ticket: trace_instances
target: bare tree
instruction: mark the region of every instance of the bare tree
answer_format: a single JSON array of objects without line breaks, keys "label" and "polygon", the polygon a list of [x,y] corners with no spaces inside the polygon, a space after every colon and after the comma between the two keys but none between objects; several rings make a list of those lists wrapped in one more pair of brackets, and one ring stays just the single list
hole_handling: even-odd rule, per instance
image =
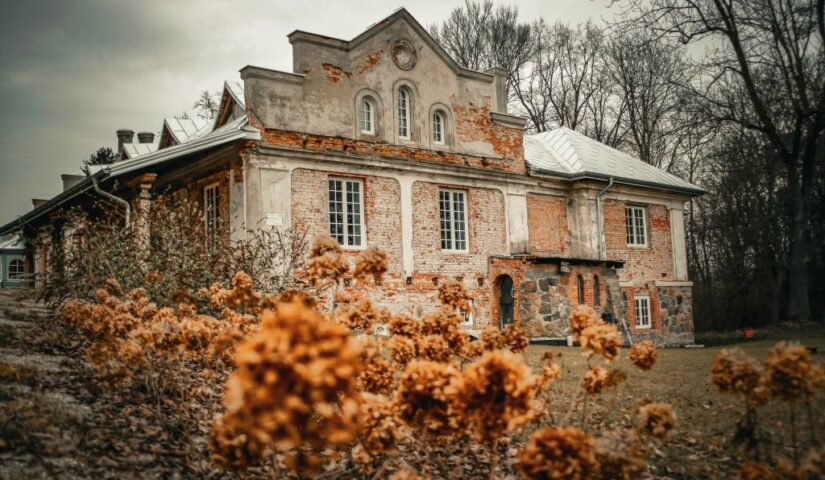
[{"label": "bare tree", "polygon": [[210,120],[214,118],[220,105],[221,93],[219,92],[210,93],[208,90],[203,90],[193,106],[197,113],[197,116],[205,120]]},{"label": "bare tree", "polygon": [[623,14],[635,25],[678,40],[685,44],[702,44],[709,49],[701,64],[706,73],[705,81],[694,88],[693,98],[702,102],[711,116],[720,121],[734,123],[758,133],[776,154],[786,173],[790,210],[790,290],[788,314],[792,320],[811,320],[808,279],[809,265],[811,260],[812,204],[814,192],[816,158],[825,126],[825,23],[823,19],[823,0],[650,0],[632,0]]}]

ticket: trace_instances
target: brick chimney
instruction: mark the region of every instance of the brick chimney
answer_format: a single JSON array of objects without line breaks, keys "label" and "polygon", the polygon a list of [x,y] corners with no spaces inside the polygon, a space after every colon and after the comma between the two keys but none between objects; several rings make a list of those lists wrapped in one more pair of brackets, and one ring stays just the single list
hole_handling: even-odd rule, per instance
[{"label": "brick chimney", "polygon": [[123,145],[133,143],[134,131],[130,129],[118,129],[116,133],[118,141],[117,159],[123,158]]},{"label": "brick chimney", "polygon": [[153,143],[155,134],[153,132],[143,131],[145,132],[141,132],[137,133],[138,141],[139,143],[144,144],[149,144]]}]

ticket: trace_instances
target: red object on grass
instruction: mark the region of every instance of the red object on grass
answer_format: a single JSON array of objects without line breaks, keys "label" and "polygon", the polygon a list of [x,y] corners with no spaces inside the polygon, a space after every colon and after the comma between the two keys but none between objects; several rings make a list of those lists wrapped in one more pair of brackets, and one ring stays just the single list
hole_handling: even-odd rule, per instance
[{"label": "red object on grass", "polygon": [[743,336],[748,339],[753,338],[755,335],[755,331],[751,328],[747,328],[743,329]]}]

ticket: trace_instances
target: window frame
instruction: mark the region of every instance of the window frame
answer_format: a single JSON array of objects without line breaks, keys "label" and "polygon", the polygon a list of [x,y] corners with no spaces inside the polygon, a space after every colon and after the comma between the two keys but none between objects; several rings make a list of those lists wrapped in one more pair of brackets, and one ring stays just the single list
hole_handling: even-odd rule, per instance
[{"label": "window frame", "polygon": [[[650,307],[650,297],[647,295],[641,295],[635,296],[634,294],[634,324],[636,329],[652,329],[652,323]],[[641,311],[640,306],[641,302],[645,304],[644,313],[646,314],[644,318],[642,318],[640,313]],[[640,320],[646,320],[646,324],[640,323]]]},{"label": "window frame", "polygon": [[594,306],[601,306],[601,302],[600,279],[598,275],[593,275],[593,290]]},{"label": "window frame", "polygon": [[[434,145],[439,146],[446,146],[446,116],[441,110],[437,110],[433,112],[432,121],[432,140]],[[437,132],[440,138],[436,139],[436,134]]]},{"label": "window frame", "polygon": [[577,299],[579,305],[584,305],[586,300],[585,295],[585,281],[583,275],[579,274],[576,279],[577,283]]},{"label": "window frame", "polygon": [[[14,281],[22,281],[25,274],[25,263],[24,259],[18,258],[12,258],[14,259],[9,259],[6,265],[6,280],[11,282]],[[15,273],[15,277],[12,279],[12,265],[17,263],[18,261],[20,265],[20,271]]]},{"label": "window frame", "polygon": [[475,304],[474,299],[467,299],[470,307],[468,312],[464,312],[458,311],[459,315],[461,315],[463,320],[461,326],[466,327],[473,327],[474,323]]},{"label": "window frame", "polygon": [[[220,232],[222,219],[220,209],[221,207],[220,182],[214,182],[203,186],[203,205],[204,225],[207,244],[208,248],[214,248],[220,240]],[[214,202],[210,202],[209,192],[214,191]],[[214,212],[212,218],[213,222],[210,222],[210,212]]]},{"label": "window frame", "polygon": [[[373,101],[366,96],[365,96],[360,99],[359,118],[359,130],[361,134],[370,135],[375,135],[375,105]],[[365,120],[369,120],[369,129],[365,130],[364,127]],[[365,105],[369,109],[367,117],[365,115]]]},{"label": "window frame", "polygon": [[[626,237],[627,245],[631,247],[646,248],[649,244],[648,237],[647,216],[647,208],[643,206],[633,205],[625,205]],[[641,228],[641,235],[643,242],[639,242],[639,228]],[[641,212],[641,226],[638,221],[639,217],[637,213]]]},{"label": "window frame", "polygon": [[[453,253],[469,253],[468,208],[468,191],[459,189],[438,188],[439,230],[439,241],[442,252]],[[463,239],[464,248],[455,248],[457,241],[456,229],[455,226],[456,222],[454,206],[455,197],[458,193],[462,195],[462,214],[463,231],[464,235]],[[449,196],[450,248],[444,248],[444,237],[442,201],[441,194],[446,192]]]},{"label": "window frame", "polygon": [[[399,139],[408,140],[412,140],[411,127],[411,99],[410,101],[411,93],[410,89],[405,86],[401,86],[397,89],[396,110],[396,133]],[[401,134],[402,126],[402,118],[403,118],[405,133]],[[402,106],[403,108],[403,117],[402,115]]]},{"label": "window frame", "polygon": [[[364,181],[359,178],[334,176],[328,176],[327,181],[327,233],[339,243],[344,249],[361,250],[366,248],[367,241],[364,202]],[[349,191],[349,184],[354,184],[358,185],[358,206],[359,210],[358,217],[360,244],[354,245],[349,243],[349,224],[348,222],[349,206],[352,202],[347,202],[347,194]],[[341,238],[345,241],[339,241],[339,238],[332,231],[332,214],[330,194],[331,190],[331,182],[341,182],[341,223],[342,229]]]}]

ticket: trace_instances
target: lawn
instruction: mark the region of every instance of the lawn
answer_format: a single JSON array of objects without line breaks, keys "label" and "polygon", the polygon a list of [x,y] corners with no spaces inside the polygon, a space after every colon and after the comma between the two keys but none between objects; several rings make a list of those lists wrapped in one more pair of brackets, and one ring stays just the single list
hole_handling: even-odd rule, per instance
[{"label": "lawn", "polygon": [[[743,408],[739,398],[720,394],[710,380],[710,372],[715,356],[723,347],[695,349],[659,349],[659,361],[650,372],[643,372],[633,367],[627,359],[627,350],[623,350],[617,365],[628,374],[628,379],[613,391],[608,391],[588,407],[593,413],[588,422],[588,430],[594,433],[609,426],[621,424],[629,425],[632,420],[633,405],[641,398],[671,402],[678,417],[678,426],[668,443],[653,452],[652,460],[657,476],[667,476],[675,478],[732,478],[738,463],[738,455],[730,443]],[[551,410],[557,415],[565,415],[578,392],[581,378],[587,367],[586,359],[578,348],[531,345],[526,353],[529,363],[534,366],[540,365],[543,354],[549,350],[561,355],[559,361],[563,369],[562,379],[553,387]],[[818,347],[819,353],[813,357],[822,364],[825,359],[825,328],[815,328],[788,330],[770,335],[771,339],[742,343],[737,345],[761,360],[769,349],[779,340],[800,341],[803,345]],[[763,425],[774,433],[786,435],[784,448],[780,446],[772,450],[790,455],[790,446],[788,422],[789,410],[784,404],[774,402],[759,412],[766,419]],[[825,408],[825,400],[820,395],[815,406],[816,418],[822,419]],[[574,424],[579,424],[579,415],[573,415]]]}]

